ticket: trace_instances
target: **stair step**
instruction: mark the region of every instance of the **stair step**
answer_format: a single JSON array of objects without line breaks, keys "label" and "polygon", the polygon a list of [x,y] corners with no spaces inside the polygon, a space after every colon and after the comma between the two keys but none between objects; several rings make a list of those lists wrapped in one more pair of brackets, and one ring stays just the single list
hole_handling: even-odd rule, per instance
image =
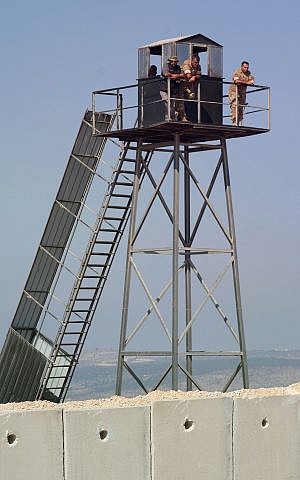
[{"label": "stair step", "polygon": [[80,309],[80,310],[76,308],[75,310],[73,307],[71,311],[70,309],[70,312],[75,313],[89,313],[90,311],[91,310],[86,310]]},{"label": "stair step", "polygon": [[111,196],[112,197],[128,198],[131,198],[131,195],[129,194],[118,194],[112,193]]},{"label": "stair step", "polygon": [[79,290],[97,290],[97,287],[79,287]]},{"label": "stair step", "polygon": [[111,209],[120,209],[124,210],[128,208],[127,206],[119,205],[108,205],[108,208]]},{"label": "stair step", "polygon": [[[84,324],[89,324],[89,322],[87,321],[74,320],[67,322],[70,324],[81,324],[86,325]],[[65,355],[61,355],[59,356],[63,356]]]},{"label": "stair step", "polygon": [[123,186],[128,186],[132,187],[133,186],[133,182],[120,182],[116,181],[118,182],[112,182],[112,185]]},{"label": "stair step", "polygon": [[84,274],[83,279],[94,278],[100,279],[101,278],[105,279],[107,277],[104,275],[85,275]]},{"label": "stair step", "polygon": [[111,255],[110,252],[94,252],[89,256],[109,256]]},{"label": "stair step", "polygon": [[76,300],[76,302],[83,301],[92,301],[95,299],[91,298],[76,298],[75,302]]},{"label": "stair step", "polygon": [[100,264],[91,263],[87,264],[87,267],[103,267],[107,264],[103,263],[105,264]]},{"label": "stair step", "polygon": [[95,241],[95,244],[99,244],[108,245],[116,244],[118,242],[114,241],[106,241],[100,240],[102,241]]},{"label": "stair step", "polygon": [[78,332],[64,332],[64,335],[82,335],[80,334],[84,333],[84,331],[80,331]]},{"label": "stair step", "polygon": [[117,173],[122,174],[134,174],[135,172],[136,171],[128,170],[121,170]]}]

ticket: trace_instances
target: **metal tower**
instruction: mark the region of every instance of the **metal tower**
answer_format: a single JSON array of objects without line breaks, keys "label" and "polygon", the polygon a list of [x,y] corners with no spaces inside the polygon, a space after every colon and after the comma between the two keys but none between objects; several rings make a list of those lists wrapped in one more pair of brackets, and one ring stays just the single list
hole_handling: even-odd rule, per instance
[{"label": "metal tower", "polygon": [[[125,229],[129,225],[117,374],[116,394],[121,394],[124,371],[128,372],[145,392],[166,384],[171,389],[207,388],[198,369],[198,360],[219,357],[233,360],[232,371],[218,389],[227,390],[241,370],[243,387],[248,388],[248,374],[228,158],[226,140],[269,132],[269,88],[255,85],[247,93],[247,104],[243,105],[245,125],[229,125],[229,104],[222,69],[222,46],[201,34],[156,42],[139,49],[138,84],[93,92],[91,109],[85,114],[17,309],[0,356],[0,402],[47,399],[57,402],[64,400]],[[196,98],[182,100],[190,115],[189,122],[176,121],[170,117],[172,99],[169,79],[167,104],[161,99],[161,78],[147,79],[150,64],[158,61],[164,64],[171,55],[177,55],[181,63],[194,53],[200,54],[202,71]],[[146,360],[162,357],[163,371],[154,383],[149,383],[144,367],[147,363],[138,363],[143,356]],[[99,310],[99,318],[105,331],[105,318]]]},{"label": "metal tower", "polygon": [[[217,387],[226,392],[241,370],[244,389],[249,387],[246,347],[243,319],[231,187],[226,139],[267,132],[268,128],[229,125],[224,114],[228,105],[227,95],[223,93],[222,46],[201,35],[182,37],[147,45],[139,49],[139,126],[133,130],[126,129],[107,134],[136,145],[136,161],[129,231],[118,360],[116,394],[121,395],[124,370],[136,381],[144,392],[159,388],[163,382],[171,389],[207,389],[193,365],[201,358],[224,357],[233,359],[230,373]],[[182,60],[194,53],[206,55],[207,64],[198,86],[197,100],[185,100],[185,110],[189,109],[191,120],[188,124],[171,120],[170,79],[168,85],[167,122],[164,116],[165,112],[159,98],[160,80],[144,80],[153,58],[161,57],[162,65],[173,54]],[[161,358],[165,360],[161,374],[153,384],[147,384],[147,371],[142,369],[136,359],[148,359]],[[269,115],[269,97],[265,108],[243,105],[245,115],[265,112]],[[151,151],[151,164],[147,166],[144,159]],[[208,349],[205,343],[206,333],[211,330]],[[158,216],[155,212],[159,206],[166,216]],[[152,194],[147,196],[147,183],[152,186]],[[252,91],[263,91],[265,87],[255,87]],[[229,297],[234,302],[230,307]],[[168,237],[167,223],[170,229]]]}]

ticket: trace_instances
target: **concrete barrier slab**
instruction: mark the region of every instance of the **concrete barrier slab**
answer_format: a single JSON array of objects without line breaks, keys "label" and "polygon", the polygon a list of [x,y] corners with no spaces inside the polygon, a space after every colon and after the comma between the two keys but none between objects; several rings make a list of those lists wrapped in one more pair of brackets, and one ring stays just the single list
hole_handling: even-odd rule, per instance
[{"label": "concrete barrier slab", "polygon": [[150,407],[130,407],[128,408],[70,410],[64,410],[65,468],[65,480],[94,480],[98,479],[113,480],[150,480]]},{"label": "concrete barrier slab", "polygon": [[0,410],[0,480],[22,480],[26,479],[35,480],[63,480],[63,471],[62,414],[61,410],[38,410],[10,411]]},{"label": "concrete barrier slab", "polygon": [[152,432],[152,468],[153,480],[197,480],[201,479],[210,480],[232,480],[232,416],[233,400],[229,398],[210,398],[206,399],[195,399],[180,401],[161,401],[153,403],[151,416]]},{"label": "concrete barrier slab", "polygon": [[300,396],[274,396],[259,398],[240,398],[234,400],[233,442],[234,480],[300,480]]}]

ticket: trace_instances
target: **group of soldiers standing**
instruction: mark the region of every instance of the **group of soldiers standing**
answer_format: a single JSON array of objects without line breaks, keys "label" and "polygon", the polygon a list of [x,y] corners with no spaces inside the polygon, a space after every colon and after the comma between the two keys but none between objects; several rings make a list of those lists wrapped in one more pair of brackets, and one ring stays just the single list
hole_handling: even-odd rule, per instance
[{"label": "group of soldiers standing", "polygon": [[[183,122],[189,121],[188,114],[185,108],[183,99],[189,100],[193,100],[197,99],[198,87],[201,74],[200,60],[198,55],[194,54],[190,59],[185,60],[181,67],[178,64],[178,58],[175,56],[170,57],[167,64],[163,66],[162,75],[165,79],[170,78],[170,96],[172,99],[170,102],[170,119],[172,120],[185,121]],[[163,81],[160,90],[161,99],[165,102],[166,110],[166,118],[168,118],[168,89],[167,81]],[[177,101],[173,99],[178,99]]]},{"label": "group of soldiers standing", "polygon": [[[193,54],[190,59],[185,60],[180,67],[177,56],[171,56],[163,67],[162,74],[163,81],[161,82],[160,95],[165,107],[165,116],[166,120],[191,121],[189,117],[189,112],[191,105],[195,106],[196,102],[190,102],[198,99],[198,93],[201,71],[200,60],[198,54]],[[231,117],[233,125],[240,125],[243,119],[243,113],[246,106],[246,95],[247,85],[254,85],[254,78],[249,69],[249,62],[243,61],[240,66],[233,74],[232,81],[228,93],[231,111]],[[153,78],[157,74],[157,70],[156,66],[152,65],[149,70],[149,78]],[[168,88],[168,79],[170,79],[170,84]]]}]

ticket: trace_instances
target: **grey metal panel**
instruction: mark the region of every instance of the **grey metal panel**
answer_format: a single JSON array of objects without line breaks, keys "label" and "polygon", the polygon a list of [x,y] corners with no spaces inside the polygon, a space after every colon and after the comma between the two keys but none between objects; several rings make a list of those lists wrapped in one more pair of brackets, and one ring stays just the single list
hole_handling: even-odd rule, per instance
[{"label": "grey metal panel", "polygon": [[[87,111],[84,116],[69,160],[54,203],[29,275],[12,323],[12,327],[18,330],[20,334],[30,342],[34,331],[37,325],[43,308],[27,296],[26,291],[41,305],[45,304],[50,289],[58,268],[58,262],[62,257],[75,222],[75,218],[88,190],[93,174],[85,165],[92,169],[96,168],[99,159],[97,155],[106,140],[100,136],[92,136],[92,111]],[[96,116],[96,127],[98,131],[103,132],[109,128],[112,116],[98,112]],[[58,205],[57,201],[64,205],[71,213]],[[39,248],[44,247],[55,259]],[[75,156],[79,158],[83,164],[76,160]]]},{"label": "grey metal panel", "polygon": [[47,358],[37,350],[24,338],[11,328],[10,328],[2,351],[0,355],[0,403],[15,402],[34,400],[36,397],[42,375],[46,366]]}]

